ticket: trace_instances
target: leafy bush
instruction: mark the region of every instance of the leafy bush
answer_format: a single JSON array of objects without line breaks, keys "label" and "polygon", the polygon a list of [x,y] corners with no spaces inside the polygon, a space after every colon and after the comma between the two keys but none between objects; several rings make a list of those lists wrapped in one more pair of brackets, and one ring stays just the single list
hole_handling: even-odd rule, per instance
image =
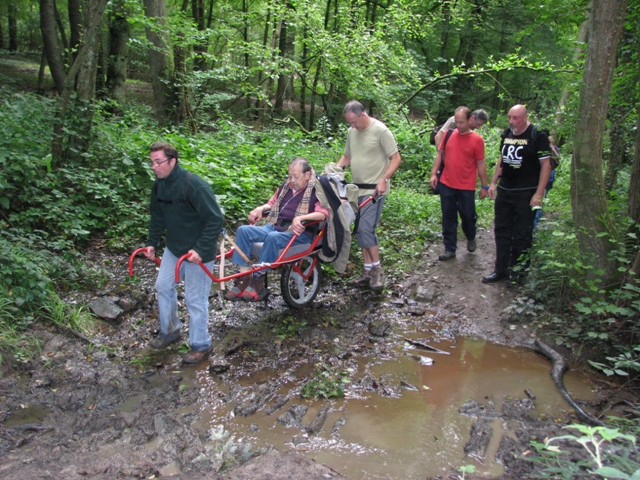
[{"label": "leafy bush", "polygon": [[[635,447],[636,441],[635,436],[622,433],[617,429],[602,427],[592,427],[577,424],[564,427],[577,430],[578,435],[565,435],[548,439],[543,444],[532,442],[538,453],[529,460],[544,467],[535,478],[573,479],[596,475],[603,478],[636,479],[640,477],[640,465]],[[577,443],[583,447],[584,459],[577,460],[577,455],[563,450],[556,444],[560,442],[568,443]]]}]

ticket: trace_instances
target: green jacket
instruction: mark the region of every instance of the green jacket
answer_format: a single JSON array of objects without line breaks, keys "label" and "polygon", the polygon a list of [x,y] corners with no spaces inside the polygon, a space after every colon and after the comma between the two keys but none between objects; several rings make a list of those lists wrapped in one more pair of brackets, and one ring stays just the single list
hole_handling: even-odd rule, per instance
[{"label": "green jacket", "polygon": [[223,216],[211,188],[207,182],[198,176],[186,170],[177,164],[168,176],[163,179],[156,179],[153,184],[150,205],[150,211],[151,215],[147,245],[153,246],[157,251],[164,233],[167,247],[177,258],[193,249],[199,254],[203,262],[212,261],[216,255],[216,242],[223,226]]}]

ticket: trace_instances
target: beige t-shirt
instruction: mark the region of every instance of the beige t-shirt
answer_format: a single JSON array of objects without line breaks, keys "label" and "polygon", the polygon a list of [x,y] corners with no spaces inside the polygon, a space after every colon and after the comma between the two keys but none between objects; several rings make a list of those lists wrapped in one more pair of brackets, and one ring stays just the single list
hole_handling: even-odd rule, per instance
[{"label": "beige t-shirt", "polygon": [[[365,130],[359,130],[349,127],[344,154],[351,158],[350,164],[352,175],[352,182],[358,184],[377,184],[386,171],[390,161],[390,157],[399,151],[394,137],[390,130],[379,120],[372,118],[372,124]],[[375,189],[359,189],[359,195],[371,195]],[[389,192],[390,184],[388,180],[385,195]]]}]

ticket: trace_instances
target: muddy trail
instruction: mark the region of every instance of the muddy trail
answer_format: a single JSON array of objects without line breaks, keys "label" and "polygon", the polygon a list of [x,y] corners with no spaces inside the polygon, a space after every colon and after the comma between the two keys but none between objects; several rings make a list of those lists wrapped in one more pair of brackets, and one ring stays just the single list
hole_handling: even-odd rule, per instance
[{"label": "muddy trail", "polygon": [[[95,250],[87,253],[87,263],[111,272],[113,279],[102,291],[83,294],[71,299],[85,306],[96,301],[121,309],[114,322],[101,321],[90,342],[66,332],[36,331],[45,344],[38,358],[0,376],[0,479],[96,479],[161,478],[196,479],[455,478],[460,465],[475,464],[481,478],[525,478],[536,466],[525,458],[531,441],[561,434],[561,427],[576,420],[570,408],[559,397],[548,376],[549,362],[529,350],[535,338],[528,327],[506,309],[519,293],[502,285],[483,285],[480,275],[491,272],[494,252],[491,232],[479,231],[478,250],[472,254],[461,249],[455,261],[437,262],[440,245],[433,245],[415,260],[414,271],[389,285],[381,294],[345,286],[345,280],[325,274],[322,290],[312,306],[298,311],[288,308],[278,293],[277,275],[271,275],[272,298],[265,304],[227,303],[212,289],[210,328],[216,349],[209,360],[192,367],[181,365],[178,345],[163,351],[150,350],[147,343],[157,332],[157,314],[153,289],[155,265],[141,258],[136,263],[136,279],[128,280],[125,255],[116,256]],[[605,403],[588,378],[576,377],[567,382],[585,409]],[[328,378],[327,391],[343,379],[344,399],[301,398],[309,381],[319,385]]]}]

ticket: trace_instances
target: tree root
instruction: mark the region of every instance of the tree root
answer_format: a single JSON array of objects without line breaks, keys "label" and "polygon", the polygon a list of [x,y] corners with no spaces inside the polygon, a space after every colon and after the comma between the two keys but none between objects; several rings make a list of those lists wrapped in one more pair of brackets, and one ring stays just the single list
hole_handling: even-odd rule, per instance
[{"label": "tree root", "polygon": [[568,368],[564,358],[560,354],[545,343],[539,340],[535,340],[536,350],[542,354],[552,362],[552,366],[550,374],[555,385],[564,399],[575,411],[578,418],[582,421],[590,425],[605,426],[603,422],[585,411],[575,402],[564,386],[563,377]]}]

